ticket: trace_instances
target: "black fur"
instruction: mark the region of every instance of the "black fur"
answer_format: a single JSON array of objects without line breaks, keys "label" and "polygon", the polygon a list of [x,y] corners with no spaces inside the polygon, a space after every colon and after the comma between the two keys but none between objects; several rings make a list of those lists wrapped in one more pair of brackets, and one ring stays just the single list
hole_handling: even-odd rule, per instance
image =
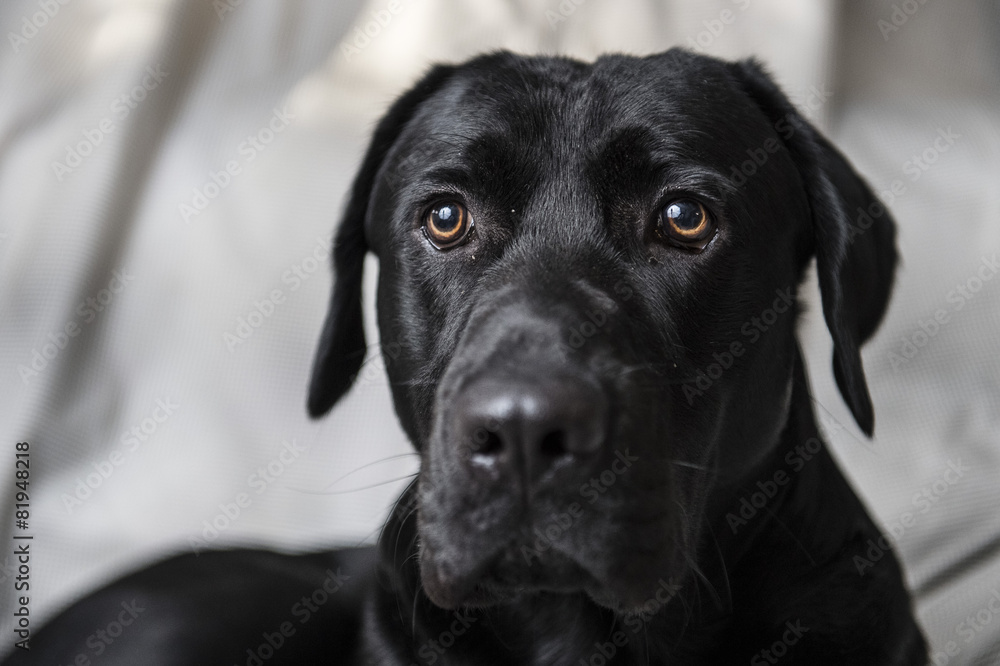
[{"label": "black fur", "polygon": [[[886,311],[896,262],[894,222],[849,164],[791,105],[757,63],[729,63],[676,50],[645,58],[607,56],[590,65],[567,59],[494,54],[432,72],[396,102],[379,125],[352,190],[333,254],[336,282],[310,388],[309,413],[322,416],[348,389],[365,355],[360,292],[365,252],[379,256],[378,321],[397,413],[421,457],[421,470],[385,526],[373,568],[365,551],[332,554],[353,577],[351,591],[329,607],[326,637],[295,636],[264,663],[493,664],[925,664],[926,652],[898,562],[820,440],[795,331],[796,289],[815,256],[838,386],[862,430],[871,435],[875,422],[859,351]],[[165,609],[155,624],[175,632],[169,649],[136,631],[134,654],[156,654],[160,664],[250,663],[246,650],[274,621],[294,560],[258,554],[285,572],[276,590],[256,566],[238,591],[208,578],[186,596],[163,588],[147,603]],[[166,578],[246,570],[245,556],[233,551],[200,560],[187,556],[137,573],[70,609],[36,639],[64,646],[62,661],[86,635],[100,601]],[[700,251],[670,245],[654,228],[666,202],[700,200],[717,222],[717,235]],[[421,226],[429,208],[447,201],[464,203],[476,225],[465,243],[444,251],[431,246]],[[187,636],[210,621],[194,610],[207,602],[243,605],[237,625],[220,619],[211,651]]]}]

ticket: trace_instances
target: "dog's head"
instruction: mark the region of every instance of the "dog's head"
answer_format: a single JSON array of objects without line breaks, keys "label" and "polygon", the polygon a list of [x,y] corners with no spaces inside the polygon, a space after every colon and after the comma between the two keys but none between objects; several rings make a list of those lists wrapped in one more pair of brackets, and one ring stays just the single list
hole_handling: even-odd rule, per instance
[{"label": "dog's head", "polygon": [[694,558],[710,489],[744,475],[772,452],[787,418],[795,359],[796,288],[815,255],[826,321],[834,342],[834,369],[841,392],[862,429],[871,434],[874,418],[858,349],[878,324],[887,303],[896,258],[893,221],[841,155],[802,118],[755,62],[729,63],[676,50],[645,58],[610,56],[589,65],[567,59],[493,54],[459,66],[437,67],[394,104],[379,124],[354,185],[334,248],[335,287],[314,370],[308,406],[314,416],[325,414],[349,387],[366,354],[360,297],[364,256],[369,249],[379,257],[378,319],[396,411],[422,458],[416,494],[421,577],[427,594],[438,606],[485,605],[535,591],[584,592],[605,608],[638,609],[660,579],[683,577]]}]

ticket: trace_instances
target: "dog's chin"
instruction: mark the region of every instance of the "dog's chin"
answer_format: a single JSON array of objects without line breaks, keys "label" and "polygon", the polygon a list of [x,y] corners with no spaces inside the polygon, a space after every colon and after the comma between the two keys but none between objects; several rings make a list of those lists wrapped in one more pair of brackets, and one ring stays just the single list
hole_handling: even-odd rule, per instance
[{"label": "dog's chin", "polygon": [[510,547],[472,566],[454,567],[445,565],[424,553],[419,562],[423,591],[434,604],[444,609],[483,608],[518,602],[528,597],[547,594],[568,595],[584,594],[596,605],[623,615],[649,613],[651,600],[656,599],[659,607],[669,602],[676,592],[675,576],[661,577],[653,582],[645,575],[640,579],[622,578],[612,573],[604,575],[596,574],[572,556],[554,549],[533,559],[526,558],[520,548]]},{"label": "dog's chin", "polygon": [[438,606],[448,609],[460,607],[488,607],[514,601],[525,596],[545,592],[574,593],[582,590],[582,584],[590,578],[589,574],[569,557],[558,553],[548,554],[545,558],[525,559],[512,545],[485,557],[455,556],[451,562],[426,548],[421,553],[420,570],[424,593]]}]

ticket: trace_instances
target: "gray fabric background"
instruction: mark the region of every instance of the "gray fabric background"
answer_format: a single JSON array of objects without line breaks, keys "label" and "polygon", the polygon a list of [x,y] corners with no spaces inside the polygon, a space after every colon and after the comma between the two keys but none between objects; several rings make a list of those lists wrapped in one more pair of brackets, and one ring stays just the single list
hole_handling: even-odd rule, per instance
[{"label": "gray fabric background", "polygon": [[[35,626],[96,586],[150,560],[185,550],[240,492],[252,501],[208,546],[264,544],[287,552],[371,541],[415,462],[393,416],[377,348],[350,396],[325,421],[309,422],[304,411],[306,381],[331,282],[325,260],[330,234],[372,124],[389,102],[434,60],[453,60],[501,46],[528,52],[564,52],[588,58],[605,51],[651,52],[682,44],[727,57],[759,55],[806,114],[820,124],[881,192],[898,220],[903,263],[888,318],[864,355],[878,420],[875,440],[862,437],[835,390],[829,368],[830,343],[815,303],[800,326],[828,439],[862,497],[895,537],[939,664],[1000,664],[1000,620],[989,604],[1000,588],[1000,278],[985,281],[969,299],[957,293],[1000,248],[1000,7],[996,1],[672,0],[409,0],[252,2],[193,0],[3,0],[0,20],[0,395],[0,655],[11,648],[13,589],[13,449],[17,440],[31,443],[32,616]],[[67,174],[52,166],[83,141],[88,154]],[[199,214],[186,217],[180,205],[196,202],[196,192],[214,195]],[[919,331],[941,309],[948,320],[926,339]],[[893,362],[906,340],[923,343],[906,363]],[[253,474],[270,463],[281,472],[263,485]],[[24,373],[39,352],[53,357],[34,375]],[[246,141],[251,134],[266,139],[269,126],[279,128],[259,150]],[[287,463],[275,463],[292,442],[302,450]],[[943,152],[933,148],[940,131],[954,137]],[[369,319],[376,267],[366,277]],[[923,171],[911,159],[924,154],[929,163]],[[67,324],[79,334],[62,339]],[[220,176],[232,162],[237,175]]]}]

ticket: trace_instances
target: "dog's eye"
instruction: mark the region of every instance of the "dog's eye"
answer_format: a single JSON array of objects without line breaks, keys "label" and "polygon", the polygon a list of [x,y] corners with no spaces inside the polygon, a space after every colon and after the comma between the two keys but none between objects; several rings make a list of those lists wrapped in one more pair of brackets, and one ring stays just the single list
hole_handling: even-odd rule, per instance
[{"label": "dog's eye", "polygon": [[439,249],[445,249],[457,245],[466,238],[473,225],[473,221],[467,209],[461,203],[449,202],[432,207],[425,215],[423,228],[426,236],[433,246]]},{"label": "dog's eye", "polygon": [[670,202],[662,209],[659,228],[660,233],[667,239],[684,246],[699,249],[703,249],[711,239],[715,231],[715,223],[703,204],[690,199],[679,199]]}]

